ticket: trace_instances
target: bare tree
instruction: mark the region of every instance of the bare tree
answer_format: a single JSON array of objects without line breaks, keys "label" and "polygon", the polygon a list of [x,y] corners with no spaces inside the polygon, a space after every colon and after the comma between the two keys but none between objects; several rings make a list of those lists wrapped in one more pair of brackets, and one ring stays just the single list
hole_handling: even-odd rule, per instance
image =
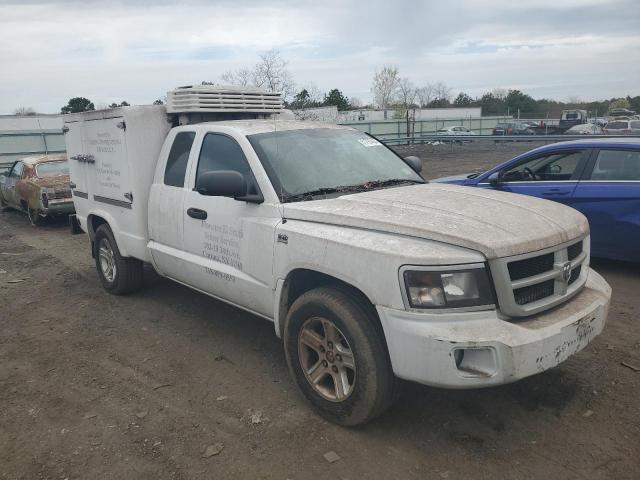
[{"label": "bare tree", "polygon": [[243,68],[236,71],[227,71],[221,75],[221,80],[226,83],[230,84],[244,87],[249,86],[253,86],[253,72],[247,68]]},{"label": "bare tree", "polygon": [[373,80],[371,89],[374,97],[374,101],[380,108],[385,109],[391,104],[397,91],[399,80],[399,76],[398,69],[393,66],[384,66],[380,71],[376,71]]},{"label": "bare tree", "polygon": [[492,93],[493,97],[494,97],[500,100],[505,100],[508,94],[507,90],[503,88],[494,88],[491,93]]},{"label": "bare tree", "polygon": [[442,82],[438,82],[433,85],[433,93],[434,99],[442,101],[450,102],[451,98],[451,88]]},{"label": "bare tree", "polygon": [[418,102],[421,107],[426,107],[429,103],[434,98],[433,87],[430,83],[426,85],[416,89],[416,95]]},{"label": "bare tree", "polygon": [[[234,71],[225,72],[220,78],[224,82],[233,85],[246,87],[249,86],[260,88],[273,92],[277,92],[282,94],[283,99],[288,100],[294,93],[295,84],[287,67],[287,63],[281,56],[278,50],[272,49],[260,55],[260,60],[252,69],[244,68]],[[209,82],[203,82],[203,84],[213,84]]]},{"label": "bare tree", "polygon": [[362,108],[364,107],[364,103],[360,98],[356,97],[350,97],[349,100],[349,104],[351,108],[357,109]]},{"label": "bare tree", "polygon": [[406,120],[406,130],[407,136],[411,136],[410,121],[410,110],[414,107],[414,114],[413,118],[415,119],[415,101],[417,94],[417,89],[413,83],[408,78],[401,78],[398,82],[397,93],[402,113]]},{"label": "bare tree", "polygon": [[19,107],[14,110],[14,115],[21,116],[32,116],[36,115],[36,111],[32,108],[30,107]]}]

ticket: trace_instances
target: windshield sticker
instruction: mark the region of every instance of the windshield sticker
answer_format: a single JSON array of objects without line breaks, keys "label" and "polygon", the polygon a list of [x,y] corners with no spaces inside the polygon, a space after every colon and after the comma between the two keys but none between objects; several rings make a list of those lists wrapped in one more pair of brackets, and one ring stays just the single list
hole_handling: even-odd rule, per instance
[{"label": "windshield sticker", "polygon": [[364,138],[358,139],[358,142],[364,146],[367,147],[382,146],[382,144],[377,140],[373,138],[367,137],[369,138]]}]

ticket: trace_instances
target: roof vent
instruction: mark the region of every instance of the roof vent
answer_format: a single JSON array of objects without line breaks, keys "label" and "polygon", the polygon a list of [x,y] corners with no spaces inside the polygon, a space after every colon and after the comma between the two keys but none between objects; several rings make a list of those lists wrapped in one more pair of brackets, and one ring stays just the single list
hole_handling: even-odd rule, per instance
[{"label": "roof vent", "polygon": [[245,87],[235,87],[211,85],[196,85],[179,87],[167,93],[167,113],[256,113],[265,114],[280,113],[283,108],[281,94],[263,91],[258,89]]}]

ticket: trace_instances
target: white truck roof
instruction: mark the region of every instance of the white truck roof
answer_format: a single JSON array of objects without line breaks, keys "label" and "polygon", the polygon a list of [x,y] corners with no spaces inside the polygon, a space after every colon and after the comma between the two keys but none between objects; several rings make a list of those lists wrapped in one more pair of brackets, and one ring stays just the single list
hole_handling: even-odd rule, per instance
[{"label": "white truck roof", "polygon": [[248,135],[281,131],[307,129],[327,128],[334,129],[350,129],[351,127],[321,122],[316,122],[296,120],[260,119],[250,120],[234,120],[226,121],[204,122],[196,125],[223,127],[230,127],[243,134]]}]

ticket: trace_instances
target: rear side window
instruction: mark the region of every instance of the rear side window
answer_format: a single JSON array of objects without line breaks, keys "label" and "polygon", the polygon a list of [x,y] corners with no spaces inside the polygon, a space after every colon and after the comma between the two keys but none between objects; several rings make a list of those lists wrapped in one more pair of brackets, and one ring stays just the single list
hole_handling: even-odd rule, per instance
[{"label": "rear side window", "polygon": [[24,165],[22,162],[18,162],[13,168],[10,174],[11,177],[21,177],[24,169]]},{"label": "rear side window", "polygon": [[195,132],[181,132],[176,135],[168,157],[164,178],[165,185],[179,187],[183,187],[190,152],[195,136]]},{"label": "rear side window", "polygon": [[591,180],[614,181],[612,180],[625,181],[636,181],[640,180],[640,152],[636,151],[614,150],[601,150],[598,155],[594,168],[591,175]]},{"label": "rear side window", "polygon": [[640,121],[632,121],[631,124],[630,123],[632,129],[640,129]]}]

